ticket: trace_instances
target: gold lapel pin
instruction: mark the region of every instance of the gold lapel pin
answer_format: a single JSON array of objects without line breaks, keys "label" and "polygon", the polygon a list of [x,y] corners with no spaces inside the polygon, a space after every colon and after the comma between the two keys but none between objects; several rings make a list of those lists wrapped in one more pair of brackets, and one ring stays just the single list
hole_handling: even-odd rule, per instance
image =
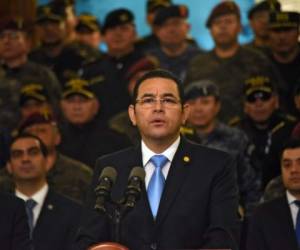
[{"label": "gold lapel pin", "polygon": [[50,210],[53,210],[54,206],[51,204],[50,204],[46,207]]},{"label": "gold lapel pin", "polygon": [[190,157],[189,156],[185,156],[184,155],[183,160],[185,163],[189,163],[190,161]]}]

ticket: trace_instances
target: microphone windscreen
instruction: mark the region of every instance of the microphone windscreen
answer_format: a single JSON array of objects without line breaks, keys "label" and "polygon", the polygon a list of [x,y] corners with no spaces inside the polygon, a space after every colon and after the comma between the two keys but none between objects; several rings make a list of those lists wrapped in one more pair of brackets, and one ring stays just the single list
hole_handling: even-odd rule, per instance
[{"label": "microphone windscreen", "polygon": [[114,167],[108,166],[106,167],[102,170],[100,177],[99,178],[100,181],[102,178],[109,178],[110,181],[114,184],[116,180],[117,174],[117,172]]},{"label": "microphone windscreen", "polygon": [[132,177],[137,177],[143,182],[144,182],[146,173],[145,172],[144,168],[137,166],[135,168],[134,166],[130,173],[129,177],[129,181]]}]

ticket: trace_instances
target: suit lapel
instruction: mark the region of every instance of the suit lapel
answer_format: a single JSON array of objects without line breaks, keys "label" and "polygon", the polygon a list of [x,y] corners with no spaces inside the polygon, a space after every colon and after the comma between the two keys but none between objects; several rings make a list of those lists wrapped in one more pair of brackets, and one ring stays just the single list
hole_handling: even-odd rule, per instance
[{"label": "suit lapel", "polygon": [[[187,175],[188,174],[191,160],[191,156],[190,152],[188,143],[181,136],[181,141],[177,151],[175,154],[172,162],[170,168],[166,181],[164,189],[160,203],[156,221],[156,224],[159,225],[163,220],[168,213],[170,208],[175,201],[177,195],[182,187]],[[150,205],[149,208],[150,211]]]}]

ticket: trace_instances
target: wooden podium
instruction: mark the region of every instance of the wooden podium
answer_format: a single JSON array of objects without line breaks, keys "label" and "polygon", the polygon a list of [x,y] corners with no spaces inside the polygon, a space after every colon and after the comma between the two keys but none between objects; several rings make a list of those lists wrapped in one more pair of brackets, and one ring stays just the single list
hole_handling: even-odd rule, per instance
[{"label": "wooden podium", "polygon": [[117,243],[111,242],[105,242],[103,243],[97,244],[87,249],[90,250],[129,250],[128,248],[124,246]]}]

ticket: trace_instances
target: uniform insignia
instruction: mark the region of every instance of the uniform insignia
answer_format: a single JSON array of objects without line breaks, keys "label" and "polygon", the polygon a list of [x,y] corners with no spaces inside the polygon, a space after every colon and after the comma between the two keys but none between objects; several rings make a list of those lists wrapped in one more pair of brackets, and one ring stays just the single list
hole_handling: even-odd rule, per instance
[{"label": "uniform insignia", "polygon": [[190,161],[190,157],[189,156],[185,156],[184,155],[183,160],[185,163],[189,163]]}]

